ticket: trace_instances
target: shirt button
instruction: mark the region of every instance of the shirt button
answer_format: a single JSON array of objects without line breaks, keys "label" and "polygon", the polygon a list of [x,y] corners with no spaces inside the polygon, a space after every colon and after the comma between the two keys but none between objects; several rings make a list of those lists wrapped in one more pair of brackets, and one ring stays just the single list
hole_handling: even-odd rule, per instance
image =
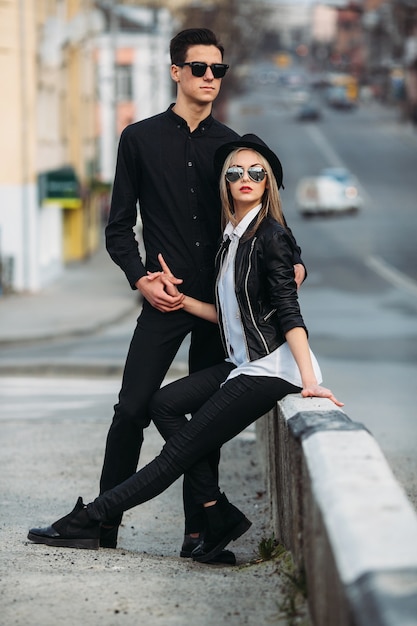
[{"label": "shirt button", "polygon": [[192,165],[193,165],[191,161],[190,161],[186,164],[190,167],[192,167]]},{"label": "shirt button", "polygon": [[198,242],[195,242],[195,246],[198,247],[200,246],[200,242],[196,241]]},{"label": "shirt button", "polygon": [[197,215],[193,215],[192,218],[193,220],[197,220]]},{"label": "shirt button", "polygon": [[192,194],[196,192],[195,191],[194,188],[191,188],[190,191]]}]

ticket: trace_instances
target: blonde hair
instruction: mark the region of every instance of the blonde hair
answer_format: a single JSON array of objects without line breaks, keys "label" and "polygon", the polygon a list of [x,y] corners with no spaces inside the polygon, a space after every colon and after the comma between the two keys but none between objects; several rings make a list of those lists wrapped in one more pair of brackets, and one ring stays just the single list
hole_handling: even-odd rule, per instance
[{"label": "blonde hair", "polygon": [[229,184],[226,179],[225,176],[227,170],[235,160],[237,154],[243,150],[251,150],[257,157],[258,162],[260,163],[267,173],[267,183],[264,194],[262,198],[262,207],[257,216],[256,222],[250,232],[246,236],[252,236],[259,226],[262,220],[268,215],[275,219],[283,226],[285,226],[285,222],[283,217],[281,200],[276,179],[269,162],[259,153],[252,148],[240,147],[231,152],[224,161],[220,179],[220,195],[222,207],[222,229],[226,226],[229,221],[235,226],[237,222],[235,217],[233,199],[230,192]]}]

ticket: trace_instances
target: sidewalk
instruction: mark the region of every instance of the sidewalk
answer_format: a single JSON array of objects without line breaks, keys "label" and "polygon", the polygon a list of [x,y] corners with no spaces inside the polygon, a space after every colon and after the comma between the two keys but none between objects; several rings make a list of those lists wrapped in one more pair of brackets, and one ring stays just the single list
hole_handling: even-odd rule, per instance
[{"label": "sidewalk", "polygon": [[65,268],[59,278],[37,293],[4,295],[0,297],[0,346],[10,344],[56,338],[54,337],[85,335],[96,331],[121,319],[139,307],[138,293],[132,290],[122,272],[111,260],[103,244],[97,252],[88,260],[72,264]]},{"label": "sidewalk", "polygon": [[[259,626],[296,624],[302,626],[310,624],[304,599],[297,594],[297,615],[304,615],[303,620],[288,621],[297,589],[284,572],[292,573],[289,553],[265,562],[255,562],[261,540],[270,538],[269,501],[261,471],[259,452],[253,430],[225,444],[222,450],[221,485],[230,498],[254,523],[249,532],[229,546],[237,556],[237,567],[203,565],[178,556],[183,537],[182,480],[177,481],[158,497],[126,512],[120,532],[118,549],[80,550],[33,544],[26,539],[29,527],[48,525],[72,509],[79,494],[89,503],[97,494],[105,438],[118,383],[115,379],[74,379],[62,385],[62,378],[0,378],[2,450],[0,457],[0,626],[182,626],[189,624],[196,626]],[[140,465],[151,461],[161,449],[162,439],[153,425],[146,430]],[[41,410],[35,415],[36,403]]]}]

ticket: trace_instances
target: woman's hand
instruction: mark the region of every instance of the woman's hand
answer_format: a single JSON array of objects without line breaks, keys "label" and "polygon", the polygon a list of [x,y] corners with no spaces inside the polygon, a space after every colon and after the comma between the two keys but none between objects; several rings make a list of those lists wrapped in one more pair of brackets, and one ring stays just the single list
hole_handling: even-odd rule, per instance
[{"label": "woman's hand", "polygon": [[155,272],[148,272],[146,277],[149,282],[154,281],[158,279],[162,284],[165,292],[172,297],[179,297],[183,298],[183,294],[182,294],[175,285],[183,283],[182,279],[177,279],[174,277],[168,276],[162,272],[159,271]]},{"label": "woman's hand", "polygon": [[211,322],[217,323],[217,315],[216,310],[213,304],[203,302],[194,298],[185,295],[178,290],[177,285],[183,283],[182,279],[178,279],[172,274],[161,253],[158,258],[162,268],[163,272],[148,272],[146,277],[142,277],[139,281],[147,280],[149,285],[156,284],[163,293],[163,304],[152,305],[164,312],[172,311],[182,309],[186,312]]},{"label": "woman's hand", "polygon": [[160,263],[162,269],[162,273],[160,273],[162,282],[164,283],[166,290],[170,295],[175,296],[180,293],[177,286],[183,282],[182,279],[179,279],[174,276],[171,271],[164,259],[163,255],[160,252],[158,255],[158,260]]},{"label": "woman's hand", "polygon": [[153,307],[162,312],[169,312],[178,310],[184,308],[182,303],[184,296],[177,289],[168,291],[161,272],[154,272],[140,278],[136,283],[136,288],[141,292],[143,296]]},{"label": "woman's hand", "polygon": [[312,384],[314,385],[307,386],[302,389],[301,394],[304,397],[315,397],[328,398],[338,406],[340,407],[344,406],[344,403],[340,402],[333,394],[331,390],[328,389],[317,384]]},{"label": "woman's hand", "polygon": [[152,306],[162,312],[167,312],[176,311],[183,308],[184,295],[178,290],[177,286],[183,282],[182,279],[177,279],[172,273],[166,264],[162,256],[160,255],[161,266],[164,271],[151,272],[147,272],[147,276],[143,277],[137,281],[136,286]]}]

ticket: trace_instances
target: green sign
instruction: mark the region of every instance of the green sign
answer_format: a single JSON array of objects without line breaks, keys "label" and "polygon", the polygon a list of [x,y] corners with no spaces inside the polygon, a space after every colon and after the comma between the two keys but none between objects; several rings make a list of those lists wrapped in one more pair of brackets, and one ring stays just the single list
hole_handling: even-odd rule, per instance
[{"label": "green sign", "polygon": [[76,173],[72,167],[65,167],[43,173],[38,176],[39,199],[41,204],[59,204],[62,208],[73,209],[81,208],[80,185]]}]

